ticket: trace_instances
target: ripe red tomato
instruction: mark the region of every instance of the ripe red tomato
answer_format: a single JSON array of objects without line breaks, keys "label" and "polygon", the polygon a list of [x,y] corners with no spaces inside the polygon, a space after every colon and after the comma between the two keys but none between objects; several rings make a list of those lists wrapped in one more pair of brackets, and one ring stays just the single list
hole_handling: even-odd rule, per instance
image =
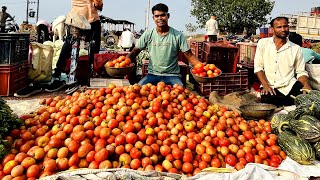
[{"label": "ripe red tomato", "polygon": [[277,155],[272,155],[270,159],[271,162],[276,162],[278,164],[282,163],[281,162],[281,158]]},{"label": "ripe red tomato", "polygon": [[225,158],[225,162],[230,165],[233,166],[235,166],[237,163],[237,159],[234,155],[230,154],[228,154]]},{"label": "ripe red tomato", "polygon": [[252,154],[248,153],[246,153],[245,158],[248,163],[250,163],[254,162],[254,156]]}]

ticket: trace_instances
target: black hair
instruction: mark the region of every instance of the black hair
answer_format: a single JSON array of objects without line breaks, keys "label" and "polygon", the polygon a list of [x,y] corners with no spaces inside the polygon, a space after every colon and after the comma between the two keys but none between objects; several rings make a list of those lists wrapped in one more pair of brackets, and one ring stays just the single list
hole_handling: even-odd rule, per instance
[{"label": "black hair", "polygon": [[294,32],[292,33],[290,33],[288,37],[290,41],[300,46],[302,46],[302,42],[303,44],[302,40],[302,36],[301,35]]},{"label": "black hair", "polygon": [[274,21],[278,20],[283,19],[288,22],[287,23],[290,21],[289,20],[287,17],[286,17],[281,16],[277,17],[271,20],[270,25],[272,28],[274,24]]},{"label": "black hair", "polygon": [[6,10],[8,8],[5,6],[1,6],[3,7],[1,8]]},{"label": "black hair", "polygon": [[166,14],[169,10],[167,5],[160,3],[158,4],[156,4],[156,5],[152,7],[152,12],[154,15],[154,11],[159,11],[166,12]]}]

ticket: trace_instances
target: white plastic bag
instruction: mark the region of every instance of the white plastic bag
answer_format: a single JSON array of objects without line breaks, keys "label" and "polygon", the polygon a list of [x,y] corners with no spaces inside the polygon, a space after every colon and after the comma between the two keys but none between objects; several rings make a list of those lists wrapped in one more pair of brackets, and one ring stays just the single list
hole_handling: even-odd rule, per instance
[{"label": "white plastic bag", "polygon": [[311,87],[317,90],[320,90],[320,64],[306,64],[306,69],[308,72],[309,76],[309,80]]},{"label": "white plastic bag", "polygon": [[32,42],[31,44],[32,48],[32,67],[29,68],[28,76],[31,81],[36,82],[46,82],[51,80],[52,74],[52,65],[53,53],[53,49],[50,45],[46,45],[39,43]]}]

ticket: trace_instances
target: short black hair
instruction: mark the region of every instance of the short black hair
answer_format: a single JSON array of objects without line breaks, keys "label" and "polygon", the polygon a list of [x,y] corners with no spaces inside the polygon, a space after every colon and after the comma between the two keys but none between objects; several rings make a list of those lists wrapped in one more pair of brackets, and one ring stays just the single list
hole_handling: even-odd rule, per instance
[{"label": "short black hair", "polygon": [[154,15],[154,11],[159,11],[166,12],[166,14],[169,10],[167,5],[160,3],[158,4],[156,4],[156,5],[152,7],[152,12]]},{"label": "short black hair", "polygon": [[3,7],[1,8],[6,10],[8,8],[5,6],[1,6]]},{"label": "short black hair", "polygon": [[288,37],[290,41],[300,46],[302,46],[302,42],[303,44],[302,40],[302,36],[301,35],[294,32],[291,32]]},{"label": "short black hair", "polygon": [[285,21],[289,22],[289,19],[288,18],[283,16],[278,16],[280,17],[277,17],[271,20],[270,25],[272,28],[274,24],[274,21],[282,19],[287,20]]}]

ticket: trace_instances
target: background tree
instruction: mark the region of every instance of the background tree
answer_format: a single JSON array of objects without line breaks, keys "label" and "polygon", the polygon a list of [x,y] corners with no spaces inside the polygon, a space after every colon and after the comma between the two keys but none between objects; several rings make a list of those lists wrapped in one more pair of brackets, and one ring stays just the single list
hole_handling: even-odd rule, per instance
[{"label": "background tree", "polygon": [[189,23],[185,25],[186,30],[190,33],[193,34],[191,33],[197,32],[195,31],[199,28],[195,25],[191,25],[193,24]]},{"label": "background tree", "polygon": [[207,20],[209,20],[211,15],[214,14],[217,16],[220,31],[225,31],[235,33],[243,31],[246,26],[248,33],[256,32],[255,30],[268,22],[267,15],[270,15],[275,3],[274,1],[270,0],[208,0],[191,0],[191,5],[192,7],[191,14],[197,18],[197,23],[203,28]]}]

